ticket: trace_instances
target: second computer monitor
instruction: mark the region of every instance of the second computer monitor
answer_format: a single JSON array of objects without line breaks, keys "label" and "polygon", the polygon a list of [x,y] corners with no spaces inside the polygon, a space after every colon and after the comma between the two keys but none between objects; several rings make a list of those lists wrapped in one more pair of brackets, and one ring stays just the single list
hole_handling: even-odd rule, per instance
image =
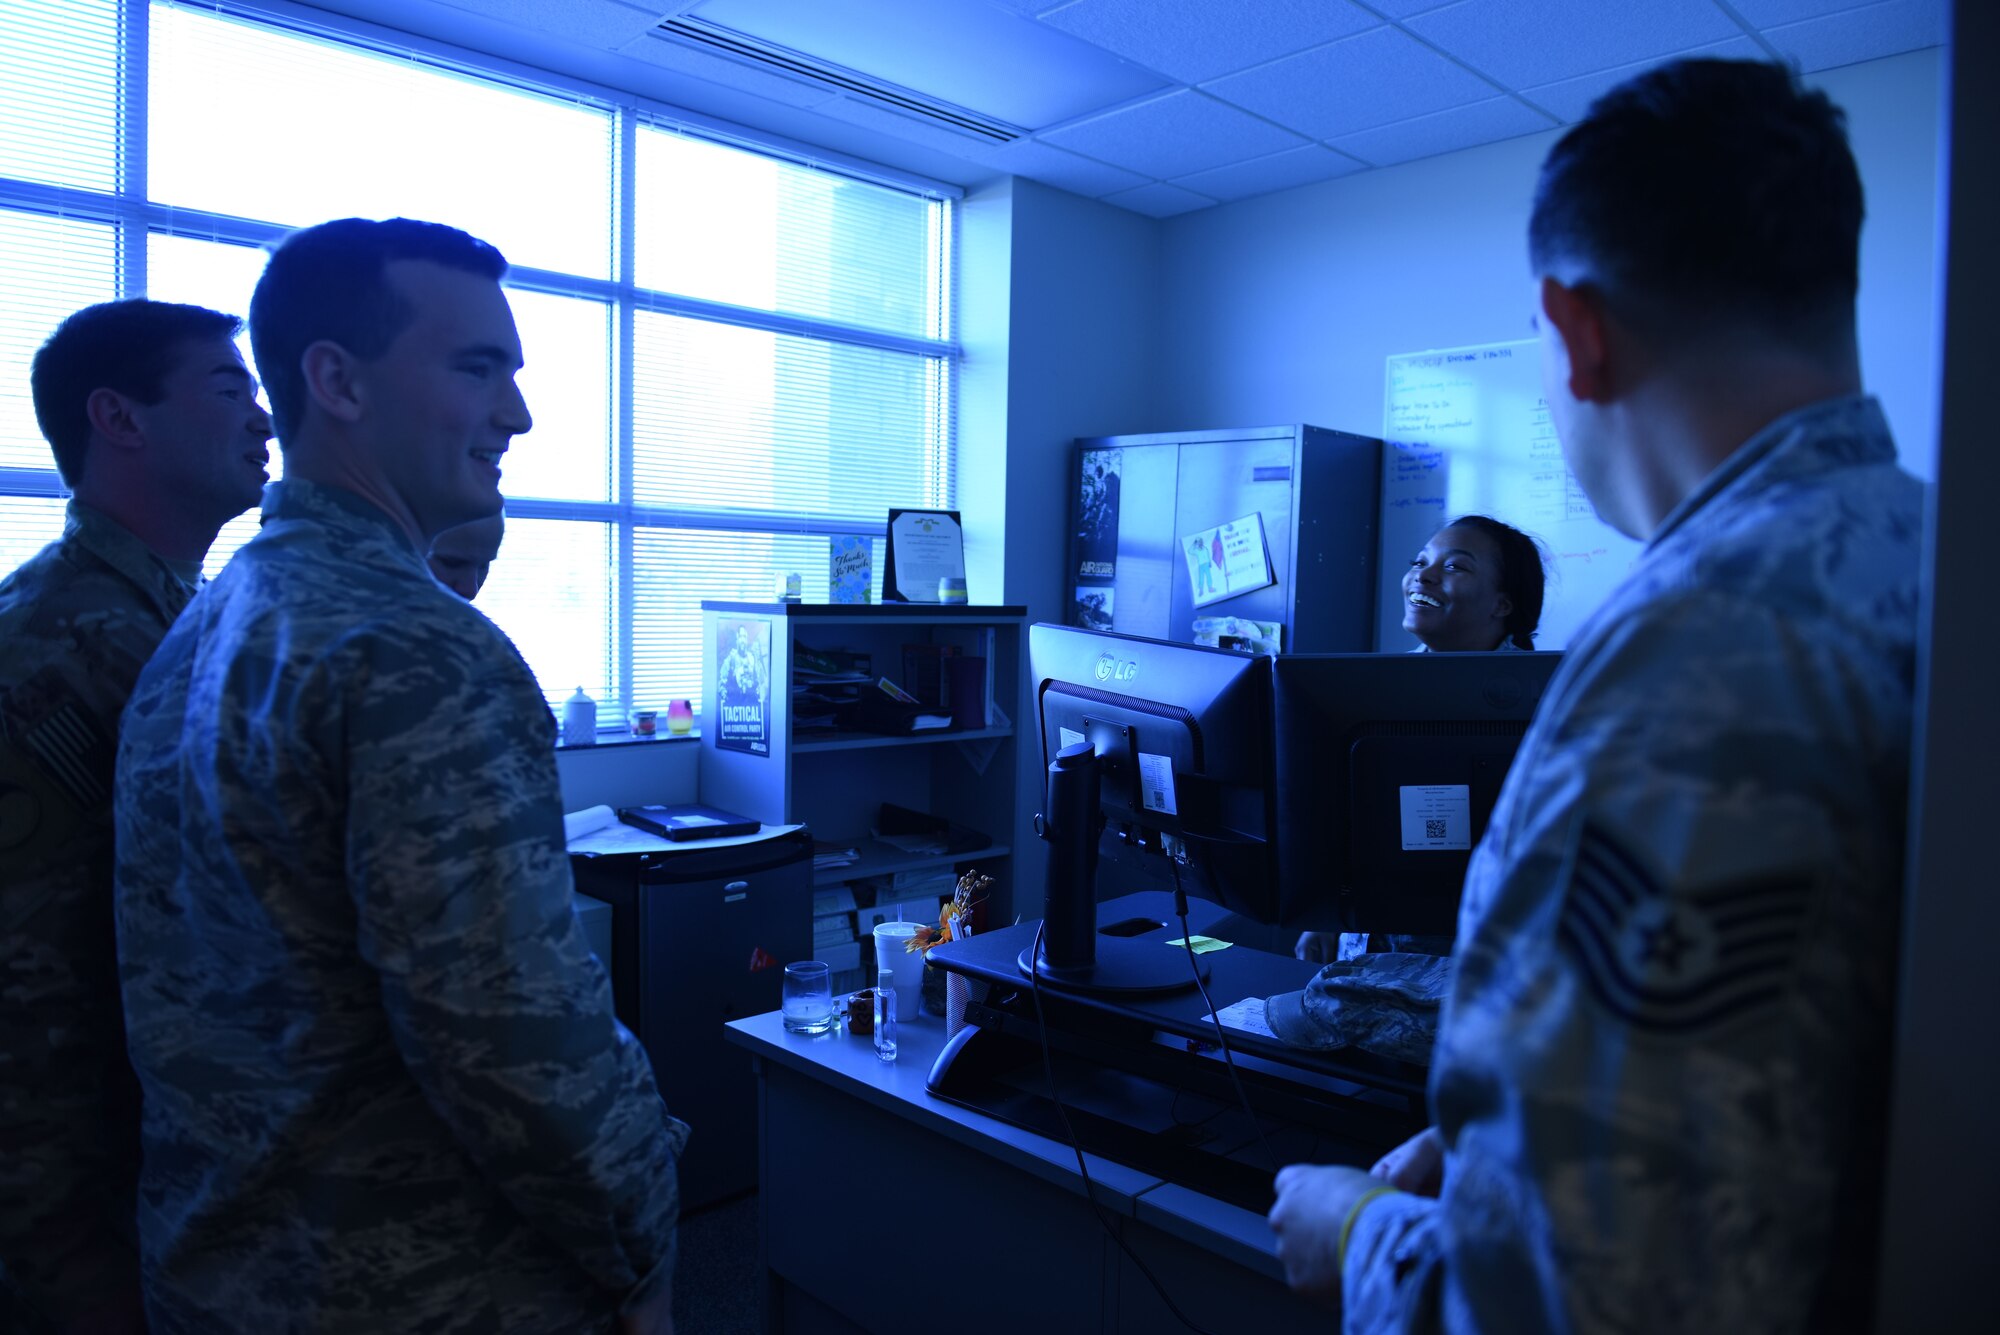
[{"label": "second computer monitor", "polygon": [[1283,893],[1279,913],[1283,925],[1310,929],[1449,936],[1455,932],[1460,893],[1472,850],[1482,836],[1515,751],[1561,657],[1558,653],[1497,653],[1291,655],[1276,660],[1274,686],[1278,863]]}]

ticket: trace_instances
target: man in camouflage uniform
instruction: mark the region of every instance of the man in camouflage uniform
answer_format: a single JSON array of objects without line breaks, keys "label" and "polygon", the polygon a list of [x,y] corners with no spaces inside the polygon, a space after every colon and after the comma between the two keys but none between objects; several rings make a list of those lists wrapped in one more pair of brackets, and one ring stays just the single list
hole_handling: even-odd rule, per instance
[{"label": "man in camouflage uniform", "polygon": [[255,503],[267,476],[270,425],[232,339],[241,326],[236,317],[193,306],[134,300],[93,306],[70,316],[37,353],[30,375],[34,406],[63,482],[73,491],[63,535],[0,582],[0,1144],[0,1328],[137,1328],[139,1316],[132,1196],[138,1173],[138,1098],[125,1057],[112,926],[112,781],[119,716],[140,669],[199,585],[202,562],[220,526]]},{"label": "man in camouflage uniform", "polygon": [[1579,634],[1542,702],[1467,877],[1457,961],[1430,1081],[1435,1126],[1366,1175],[1354,1169],[1296,1166],[1281,1171],[1271,1219],[1293,1285],[1343,1302],[1348,1331],[1822,1331],[1869,1327],[1910,759],[1922,498],[1860,382],[1853,324],[1862,192],[1838,110],[1776,66],[1700,61],[1662,67],[1611,92],[1555,146],[1543,167],[1531,225],[1547,396],[1569,465],[1606,521],[1649,542],[1629,579]]},{"label": "man in camouflage uniform", "polygon": [[433,579],[423,556],[438,531],[500,510],[498,459],[531,421],[514,379],[522,357],[495,249],[449,227],[401,220],[333,222],[292,235],[275,251],[252,299],[251,334],[287,455],[287,477],[267,494],[265,527],[188,609],[140,679],[125,717],[117,793],[119,945],[132,1059],[145,1095],[139,1225],[148,1317],[155,1333],[298,1330],[473,1332],[667,1331],[678,1210],[677,1157],[687,1129],[665,1111],[644,1052],[613,1017],[608,982],[574,918],[549,711],[526,663],[490,621]]}]

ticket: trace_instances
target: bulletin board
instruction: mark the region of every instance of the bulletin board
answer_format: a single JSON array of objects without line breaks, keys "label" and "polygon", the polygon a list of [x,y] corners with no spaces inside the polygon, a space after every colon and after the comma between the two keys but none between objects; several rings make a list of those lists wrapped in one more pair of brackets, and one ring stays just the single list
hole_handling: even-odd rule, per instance
[{"label": "bulletin board", "polygon": [[1386,367],[1380,568],[1384,579],[1377,644],[1384,651],[1416,648],[1417,641],[1401,628],[1400,575],[1433,532],[1450,517],[1473,512],[1488,514],[1540,538],[1552,557],[1537,648],[1562,649],[1632,568],[1642,546],[1602,523],[1565,464],[1542,394],[1537,342],[1520,341],[1389,356]]}]

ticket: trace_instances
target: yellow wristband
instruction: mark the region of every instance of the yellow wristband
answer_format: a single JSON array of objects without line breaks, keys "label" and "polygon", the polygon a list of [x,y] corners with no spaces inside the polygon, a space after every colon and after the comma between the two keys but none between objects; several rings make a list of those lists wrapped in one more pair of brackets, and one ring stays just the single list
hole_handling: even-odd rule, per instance
[{"label": "yellow wristband", "polygon": [[1344,1272],[1346,1255],[1352,1230],[1362,1209],[1376,1198],[1389,1194],[1396,1194],[1397,1189],[1391,1186],[1380,1186],[1364,1192],[1350,1209],[1342,1226],[1338,1240],[1337,1258],[1340,1268]]}]

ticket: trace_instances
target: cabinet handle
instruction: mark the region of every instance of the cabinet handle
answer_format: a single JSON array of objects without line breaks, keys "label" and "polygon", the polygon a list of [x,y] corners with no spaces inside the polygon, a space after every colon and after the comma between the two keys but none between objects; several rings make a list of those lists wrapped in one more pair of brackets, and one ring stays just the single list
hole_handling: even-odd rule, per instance
[{"label": "cabinet handle", "polygon": [[749,882],[741,880],[727,883],[724,887],[724,903],[733,903],[747,898]]}]

